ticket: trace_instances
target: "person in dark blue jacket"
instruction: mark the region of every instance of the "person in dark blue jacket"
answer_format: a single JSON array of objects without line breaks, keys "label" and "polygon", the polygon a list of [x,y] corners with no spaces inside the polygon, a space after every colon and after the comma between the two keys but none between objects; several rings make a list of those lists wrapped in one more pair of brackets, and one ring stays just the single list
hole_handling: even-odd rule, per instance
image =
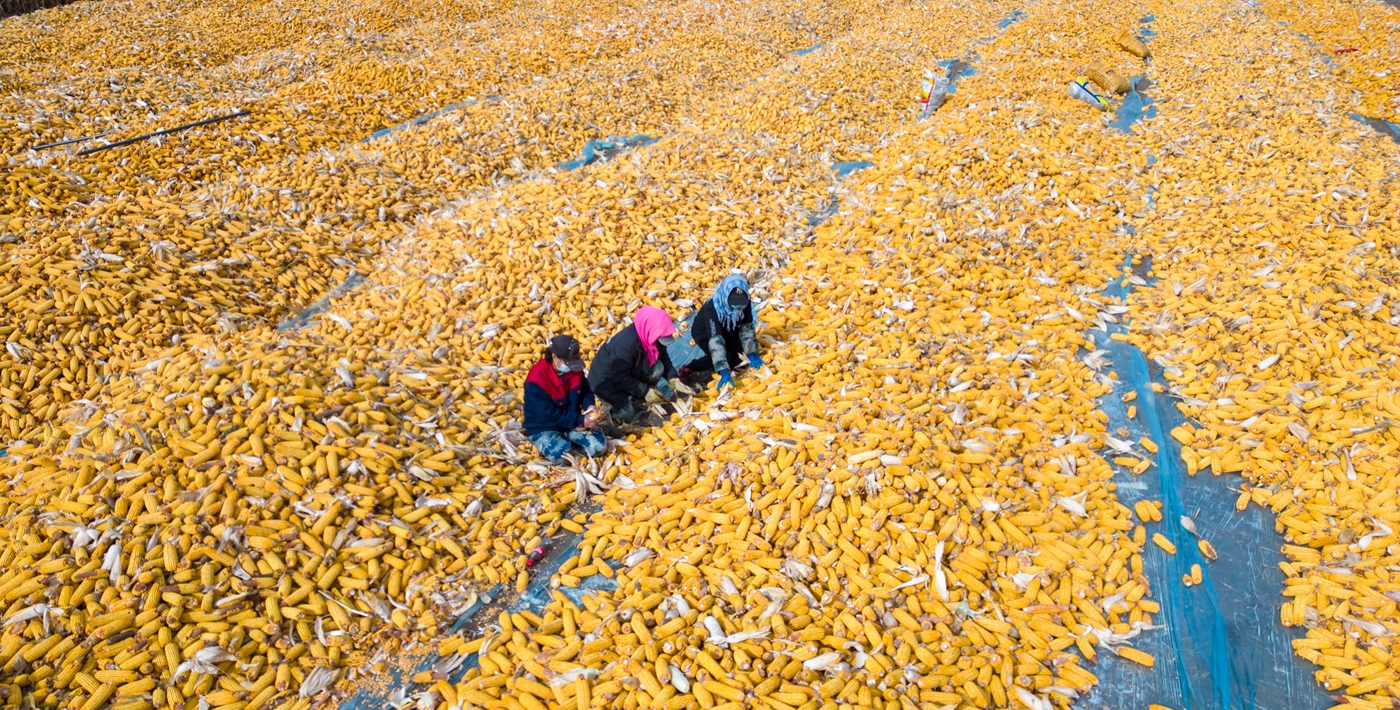
[{"label": "person in dark blue jacket", "polygon": [[524,401],[524,427],[526,435],[544,458],[556,463],[575,446],[591,458],[607,449],[607,438],[594,428],[602,418],[595,406],[595,397],[585,375],[578,341],[568,334],[553,337],[544,357],[531,368],[526,379]]}]

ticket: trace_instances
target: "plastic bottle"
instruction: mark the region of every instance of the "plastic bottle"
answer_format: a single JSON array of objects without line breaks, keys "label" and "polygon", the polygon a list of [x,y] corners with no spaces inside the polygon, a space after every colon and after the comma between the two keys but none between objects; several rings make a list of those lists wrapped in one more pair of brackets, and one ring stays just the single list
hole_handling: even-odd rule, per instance
[{"label": "plastic bottle", "polygon": [[1068,91],[1070,96],[1085,102],[1103,111],[1113,112],[1114,108],[1108,102],[1106,98],[1094,90],[1088,79],[1082,77],[1069,84]]},{"label": "plastic bottle", "polygon": [[545,538],[540,545],[529,551],[527,555],[526,567],[531,568],[542,560],[546,553],[546,546],[549,540]]}]

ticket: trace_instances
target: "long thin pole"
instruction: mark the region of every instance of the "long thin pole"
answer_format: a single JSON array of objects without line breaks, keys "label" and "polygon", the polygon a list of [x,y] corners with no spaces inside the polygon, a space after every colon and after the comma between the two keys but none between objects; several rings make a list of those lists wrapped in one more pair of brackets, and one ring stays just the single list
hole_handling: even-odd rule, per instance
[{"label": "long thin pole", "polygon": [[196,122],[175,127],[132,138],[79,151],[76,155],[81,156],[95,153],[114,148],[128,145],[148,139],[181,131],[188,129],[244,116],[251,115],[245,109],[232,114],[211,118]]},{"label": "long thin pole", "polygon": [[70,139],[52,143],[36,146],[30,149],[36,151],[92,140],[108,135],[111,132],[104,132],[104,133],[91,136]]}]

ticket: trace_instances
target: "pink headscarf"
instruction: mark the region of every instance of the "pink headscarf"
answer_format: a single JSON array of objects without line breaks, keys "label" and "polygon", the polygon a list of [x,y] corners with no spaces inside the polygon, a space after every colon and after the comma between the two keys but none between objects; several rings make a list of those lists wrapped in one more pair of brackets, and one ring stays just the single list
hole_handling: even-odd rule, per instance
[{"label": "pink headscarf", "polygon": [[673,335],[677,332],[672,318],[663,310],[652,306],[643,306],[638,309],[633,318],[635,326],[643,347],[647,355],[649,365],[655,364],[659,356],[657,345],[657,339]]}]

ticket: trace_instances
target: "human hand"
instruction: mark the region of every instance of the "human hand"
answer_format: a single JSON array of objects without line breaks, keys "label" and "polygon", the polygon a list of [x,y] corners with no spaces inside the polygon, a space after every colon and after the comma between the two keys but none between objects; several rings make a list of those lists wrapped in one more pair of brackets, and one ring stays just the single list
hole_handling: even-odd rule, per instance
[{"label": "human hand", "polygon": [[754,370],[761,370],[764,366],[764,362],[757,354],[748,354],[748,360],[750,368]]},{"label": "human hand", "polygon": [[669,400],[675,398],[675,392],[668,381],[663,378],[656,383],[655,390],[661,394],[664,398]]},{"label": "human hand", "polygon": [[731,374],[730,370],[724,370],[720,372],[720,378],[716,386],[716,390],[723,390],[726,386],[732,388],[734,387],[734,383]]}]

